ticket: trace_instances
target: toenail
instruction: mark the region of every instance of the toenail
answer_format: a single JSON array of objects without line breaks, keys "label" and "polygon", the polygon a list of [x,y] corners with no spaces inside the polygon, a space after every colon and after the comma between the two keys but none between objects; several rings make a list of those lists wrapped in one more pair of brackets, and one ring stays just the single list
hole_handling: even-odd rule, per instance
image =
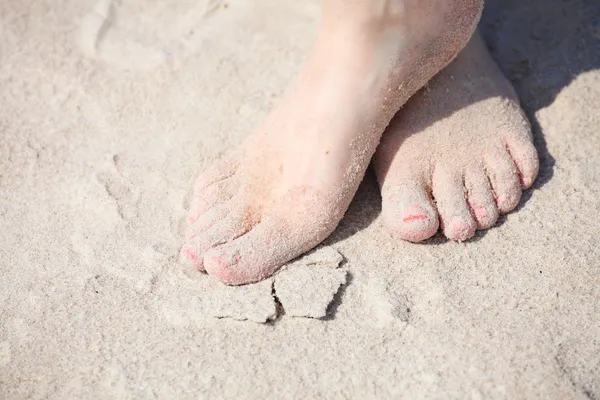
[{"label": "toenail", "polygon": [[489,215],[486,210],[482,207],[478,207],[474,209],[475,214],[478,218],[479,219],[485,219],[489,218]]},{"label": "toenail", "polygon": [[455,221],[450,222],[450,231],[453,237],[459,240],[463,240],[473,232],[473,227],[463,221]]},{"label": "toenail", "polygon": [[190,216],[188,219],[189,223],[192,224],[196,222],[198,218],[194,216]]},{"label": "toenail", "polygon": [[406,223],[418,220],[424,220],[429,218],[427,214],[421,205],[417,204],[413,204],[404,211],[403,215],[406,215],[401,220]]},{"label": "toenail", "polygon": [[192,249],[188,248],[187,248],[183,250],[184,253],[190,261],[196,261],[198,257],[197,256]]},{"label": "toenail", "polygon": [[508,204],[509,202],[508,198],[503,196],[501,196],[497,198],[497,203],[500,204]]},{"label": "toenail", "polygon": [[502,207],[502,209],[511,209],[518,204],[518,199],[513,197],[505,196],[501,196],[497,199],[497,203],[499,207]]},{"label": "toenail", "polygon": [[452,230],[456,233],[460,233],[469,230],[469,226],[461,223],[462,224],[459,224],[453,225]]},{"label": "toenail", "polygon": [[417,220],[429,219],[428,218],[426,215],[420,214],[416,214],[418,215],[410,215],[406,217],[405,217],[401,220],[406,223],[407,222],[411,222]]},{"label": "toenail", "polygon": [[212,258],[221,268],[225,268],[229,266],[223,261],[223,260],[220,256],[216,256]]},{"label": "toenail", "polygon": [[219,266],[226,269],[232,267],[233,267],[238,264],[241,258],[238,252],[235,252],[226,259],[222,259],[224,258],[220,256],[217,256],[213,257],[213,260],[216,261]]}]

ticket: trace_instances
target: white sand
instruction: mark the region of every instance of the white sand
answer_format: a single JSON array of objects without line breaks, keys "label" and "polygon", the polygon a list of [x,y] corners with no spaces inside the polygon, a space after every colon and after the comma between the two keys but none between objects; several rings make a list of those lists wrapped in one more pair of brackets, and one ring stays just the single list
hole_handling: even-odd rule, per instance
[{"label": "white sand", "polygon": [[[500,226],[463,245],[437,238],[421,246],[395,240],[380,226],[378,190],[369,173],[345,219],[325,246],[342,254],[345,260],[338,270],[333,251],[325,265],[304,266],[296,276],[305,280],[294,289],[292,267],[280,275],[280,308],[271,295],[278,278],[242,288],[227,288],[174,262],[181,239],[187,197],[195,174],[241,141],[262,119],[300,65],[314,35],[319,15],[318,1],[235,0],[159,1],[43,1],[0,2],[0,398],[505,398],[600,399],[600,135],[600,56],[597,51],[600,8],[582,0],[565,3],[555,0],[508,2],[489,0],[485,33],[505,71],[514,82],[535,125],[543,163],[541,177],[518,211],[503,219]],[[346,278],[325,319],[296,318],[292,315],[319,314]],[[299,292],[314,278],[315,292]]]}]

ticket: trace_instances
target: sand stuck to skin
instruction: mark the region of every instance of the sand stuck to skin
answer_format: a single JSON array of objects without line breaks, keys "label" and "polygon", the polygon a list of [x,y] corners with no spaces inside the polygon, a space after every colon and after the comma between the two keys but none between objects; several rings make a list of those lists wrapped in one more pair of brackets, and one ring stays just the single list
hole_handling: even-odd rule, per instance
[{"label": "sand stuck to skin", "polygon": [[540,178],[515,212],[501,219],[500,226],[464,244],[449,242],[439,236],[421,246],[393,239],[381,225],[378,189],[370,171],[341,225],[316,253],[283,270],[270,281],[232,289],[176,263],[189,193],[196,173],[239,143],[263,118],[301,64],[313,38],[319,18],[318,1],[262,0],[159,2],[93,0],[92,1],[8,1],[0,5],[0,385],[0,398],[362,398],[493,398],[600,399],[600,143],[600,26],[600,6],[589,0],[488,1],[483,30],[495,56],[516,87],[533,122],[542,165]]}]

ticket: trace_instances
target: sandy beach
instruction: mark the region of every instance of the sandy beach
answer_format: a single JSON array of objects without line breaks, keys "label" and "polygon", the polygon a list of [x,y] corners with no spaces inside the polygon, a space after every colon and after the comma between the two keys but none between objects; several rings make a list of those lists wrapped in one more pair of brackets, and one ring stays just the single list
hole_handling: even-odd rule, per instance
[{"label": "sandy beach", "polygon": [[0,399],[293,399],[600,399],[600,44],[600,3],[594,0],[487,0],[481,29],[493,55],[515,87],[530,118],[541,163],[539,178],[514,212],[502,217],[498,226],[462,244],[449,241],[440,235],[420,245],[395,239],[381,224],[381,197],[371,169],[337,230],[314,252],[298,260],[267,281],[233,288],[177,263],[190,193],[195,174],[234,148],[263,120],[301,65],[315,36],[320,17],[319,0],[208,0],[186,1],[96,0],[8,0],[0,6]]}]

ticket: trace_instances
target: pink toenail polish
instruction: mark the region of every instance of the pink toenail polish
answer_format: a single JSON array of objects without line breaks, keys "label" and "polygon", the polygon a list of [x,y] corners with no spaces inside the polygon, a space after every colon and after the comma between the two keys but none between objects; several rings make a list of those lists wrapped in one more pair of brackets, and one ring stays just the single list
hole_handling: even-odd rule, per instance
[{"label": "pink toenail polish", "polygon": [[230,255],[227,259],[223,259],[225,258],[221,256],[214,256],[213,259],[220,267],[225,269],[229,268],[234,267],[238,264],[241,259],[241,258],[237,252]]},{"label": "pink toenail polish", "polygon": [[225,268],[225,269],[229,267],[230,265],[223,260],[222,257],[218,256],[214,256],[213,259],[221,268]]},{"label": "pink toenail polish", "polygon": [[198,218],[194,216],[190,216],[188,219],[189,223],[192,224],[196,222]]},{"label": "pink toenail polish", "polygon": [[489,215],[485,212],[477,212],[476,214],[478,218],[478,219],[482,220],[490,218],[489,217]]},{"label": "pink toenail polish", "polygon": [[424,208],[417,204],[414,204],[407,209],[406,209],[404,213],[402,213],[406,216],[402,218],[402,221],[406,223],[407,222],[412,222],[412,221],[428,219],[428,217],[423,209]]},{"label": "pink toenail polish", "polygon": [[478,219],[485,219],[489,218],[489,215],[483,207],[477,207],[474,209],[475,215],[476,215]]},{"label": "pink toenail polish", "polygon": [[403,218],[403,222],[411,222],[411,221],[427,219],[427,216],[420,214],[416,215],[410,215],[408,216]]},{"label": "pink toenail polish", "polygon": [[508,203],[508,199],[506,197],[502,196],[501,196],[497,198],[497,203],[499,204],[503,204]]},{"label": "pink toenail polish", "polygon": [[192,249],[188,248],[187,248],[183,250],[184,254],[187,256],[190,261],[195,261],[197,260],[197,256],[193,251]]},{"label": "pink toenail polish", "polygon": [[462,224],[456,224],[453,228],[454,232],[459,233],[464,232],[468,230],[469,230],[469,226],[461,223]]}]

